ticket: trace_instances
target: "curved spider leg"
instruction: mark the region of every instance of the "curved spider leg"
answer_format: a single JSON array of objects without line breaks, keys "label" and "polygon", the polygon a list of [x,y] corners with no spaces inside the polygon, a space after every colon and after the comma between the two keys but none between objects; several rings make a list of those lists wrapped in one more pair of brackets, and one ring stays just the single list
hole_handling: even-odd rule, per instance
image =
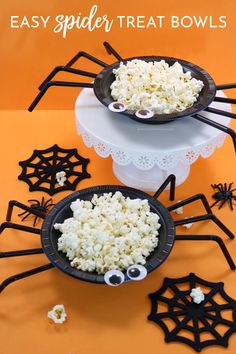
[{"label": "curved spider leg", "polygon": [[164,191],[168,184],[170,184],[170,194],[169,198],[172,202],[174,200],[175,194],[175,190],[176,178],[174,174],[170,174],[172,175],[169,175],[159,188],[152,197],[153,199],[157,199],[163,191]]},{"label": "curved spider leg", "polygon": [[236,88],[236,83],[228,83],[226,84],[216,85],[216,90],[220,90],[231,89]]},{"label": "curved spider leg", "polygon": [[211,208],[218,204],[223,198],[219,199],[218,199],[210,206]]},{"label": "curved spider leg", "polygon": [[15,251],[0,252],[0,258],[5,258],[18,256],[33,255],[38,254],[42,254],[44,253],[42,248],[34,248],[36,249],[31,249]]},{"label": "curved spider leg", "polygon": [[233,142],[235,153],[236,151],[236,134],[233,129],[227,127],[221,124],[211,120],[199,114],[194,114],[196,115],[192,115],[191,117],[197,120],[207,124],[226,133],[226,134],[230,135],[231,138]]},{"label": "curved spider leg", "polygon": [[217,189],[222,193],[223,193],[223,184],[221,183],[217,184],[211,184],[212,188]]},{"label": "curved spider leg", "polygon": [[197,200],[201,200],[205,209],[207,213],[207,214],[202,215],[184,219],[174,221],[176,227],[177,226],[192,223],[205,220],[211,220],[221,228],[226,234],[228,236],[232,239],[234,238],[234,234],[213,214],[210,207],[205,195],[201,194],[196,194],[198,195],[193,196],[175,204],[167,208],[170,212],[182,206],[193,202]]},{"label": "curved spider leg", "polygon": [[42,89],[45,83],[51,81],[58,72],[66,72],[78,75],[92,78],[96,78],[98,74],[85,71],[72,68],[71,68],[64,66],[56,66],[43,81],[38,88],[40,90]]},{"label": "curved spider leg", "polygon": [[213,213],[209,214],[200,215],[184,219],[176,220],[174,221],[174,225],[176,226],[185,225],[183,224],[193,223],[206,220],[211,220],[226,234],[229,238],[234,239],[234,234],[218,219]]},{"label": "curved spider leg", "polygon": [[227,190],[227,191],[231,191],[231,190],[233,183],[232,181],[231,184],[230,182]]},{"label": "curved spider leg", "polygon": [[44,197],[43,195],[41,201],[40,206],[44,206]]},{"label": "curved spider leg", "polygon": [[233,206],[232,199],[230,197],[229,202],[231,210],[233,210]]},{"label": "curved spider leg", "polygon": [[34,199],[31,199],[27,201],[31,203],[34,202],[36,203],[34,204],[40,205],[40,202],[38,200]]},{"label": "curved spider leg", "polygon": [[236,114],[231,112],[225,111],[210,107],[206,107],[208,108],[205,108],[205,111],[215,114],[231,118],[236,119]]},{"label": "curved spider leg", "polygon": [[48,198],[50,199],[46,200],[44,206],[48,203],[50,203],[52,200],[52,198]]},{"label": "curved spider leg", "polygon": [[236,188],[232,190],[230,191],[232,192],[236,190]]},{"label": "curved spider leg", "polygon": [[20,217],[30,212],[24,211],[21,213],[17,215]]},{"label": "curved spider leg", "polygon": [[236,269],[236,266],[223,241],[219,236],[213,235],[176,235],[175,238],[177,240],[185,241],[189,240],[192,241],[206,241],[204,240],[211,241],[215,241],[220,247],[231,269],[234,270]]},{"label": "curved spider leg", "polygon": [[182,206],[189,204],[198,200],[200,200],[202,203],[207,213],[209,214],[213,213],[211,212],[211,208],[209,204],[205,195],[203,194],[197,194],[195,195],[190,197],[182,201],[178,202],[173,205],[169,206],[167,209],[170,211],[172,211]]},{"label": "curved spider leg", "polygon": [[[27,213],[21,220],[22,222],[27,219],[27,217],[31,215],[31,213],[29,211],[28,213],[26,212]],[[19,215],[18,214],[18,216],[19,216]]]},{"label": "curved spider leg", "polygon": [[105,68],[106,66],[107,68],[108,64],[102,61],[87,53],[83,51],[79,51],[65,66],[67,67],[71,67],[76,61],[82,57],[84,57],[93,62]]},{"label": "curved spider leg", "polygon": [[52,198],[49,199],[45,202],[44,207],[46,208],[50,205],[56,205],[52,203],[50,204],[48,203],[52,202]]},{"label": "curved spider leg", "polygon": [[10,200],[8,206],[7,214],[6,219],[7,221],[11,221],[12,214],[14,206],[15,206],[37,216],[43,219],[45,218],[45,213],[44,213],[40,211],[35,210],[32,208],[14,200]]},{"label": "curved spider leg", "polygon": [[55,203],[50,203],[52,204],[48,204],[46,208],[48,208],[45,210],[48,210],[51,206],[55,206]]},{"label": "curved spider leg", "polygon": [[0,284],[0,292],[1,292],[10,284],[16,281],[41,272],[45,271],[49,269],[54,268],[53,264],[49,263],[39,267],[31,269],[21,273],[19,273],[10,277],[6,279],[1,283]]},{"label": "curved spider leg", "polygon": [[32,112],[36,106],[42,98],[48,89],[53,86],[75,87],[82,87],[93,88],[93,84],[89,83],[74,82],[58,81],[50,81],[45,83],[41,90],[28,108],[28,111]]},{"label": "curved spider leg", "polygon": [[38,217],[36,216],[35,215],[33,224],[34,228],[37,222]]},{"label": "curved spider leg", "polygon": [[221,209],[225,203],[226,203],[227,199],[223,199],[223,200],[219,207],[217,208],[220,209]]},{"label": "curved spider leg", "polygon": [[111,54],[119,61],[123,61],[123,59],[117,52],[109,43],[105,41],[104,43],[103,41],[103,44],[108,54],[111,55]]},{"label": "curved spider leg", "polygon": [[41,231],[40,229],[35,228],[23,225],[13,223],[9,222],[3,222],[0,226],[0,235],[6,228],[10,228],[25,231],[31,233],[37,234],[40,235]]},{"label": "curved spider leg", "polygon": [[225,189],[224,191],[224,187],[222,183],[217,184],[219,185],[219,191],[222,193],[224,193]]},{"label": "curved spider leg", "polygon": [[215,96],[214,100],[212,101],[223,103],[236,104],[236,99],[232,98],[220,97]]},{"label": "curved spider leg", "polygon": [[[236,114],[234,113],[229,112],[221,110],[215,109],[216,108],[207,107],[205,110],[216,114],[228,117],[235,119],[236,118]],[[223,90],[236,88],[236,83],[228,83],[230,84],[226,84],[218,85],[216,87],[217,91],[219,90]],[[223,100],[222,101],[222,97],[215,97],[214,101],[218,102],[222,102],[231,103],[235,104],[236,103],[234,99],[223,98]],[[233,102],[232,101],[233,99]]]}]

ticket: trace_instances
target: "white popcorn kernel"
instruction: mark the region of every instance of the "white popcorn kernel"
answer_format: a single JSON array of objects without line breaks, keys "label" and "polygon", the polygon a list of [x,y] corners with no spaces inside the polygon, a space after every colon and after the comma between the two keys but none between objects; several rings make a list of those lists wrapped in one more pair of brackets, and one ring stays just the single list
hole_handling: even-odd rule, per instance
[{"label": "white popcorn kernel", "polygon": [[191,291],[190,295],[193,300],[194,303],[199,304],[203,301],[204,301],[205,297],[205,296],[202,291],[200,287],[196,287],[198,288],[192,288]]},{"label": "white popcorn kernel", "polygon": [[99,274],[103,274],[112,269],[123,270],[134,264],[146,264],[146,259],[158,244],[159,216],[151,211],[147,200],[125,198],[120,191],[115,193],[104,193],[102,196],[94,195],[91,202],[77,199],[69,206],[73,212],[73,217],[65,219],[63,223],[54,225],[55,229],[59,230],[62,234],[58,239],[58,250],[66,254],[72,267],[90,272],[95,271]]},{"label": "white popcorn kernel", "polygon": [[56,305],[49,311],[47,315],[53,322],[57,324],[61,324],[66,320],[67,316],[64,305],[60,304],[61,305]]},{"label": "white popcorn kernel", "polygon": [[139,115],[142,118],[150,118],[154,114],[167,114],[175,112],[180,112],[192,106],[196,101],[204,85],[202,81],[192,78],[189,71],[184,73],[181,65],[177,61],[170,67],[164,60],[153,62],[147,62],[143,60],[135,59],[125,64],[121,62],[119,68],[112,70],[115,75],[115,79],[110,87],[112,97],[121,105],[123,104],[127,110],[137,111],[146,109],[147,113]]},{"label": "white popcorn kernel", "polygon": [[[177,215],[183,214],[184,210],[184,208],[183,207],[179,207],[174,210],[172,211],[177,214],[179,214]],[[180,200],[178,201],[176,202],[178,203],[182,201]]]},{"label": "white popcorn kernel", "polygon": [[[193,223],[187,223],[185,224],[184,224],[181,226],[187,229],[190,229],[192,227]],[[185,219],[188,219],[188,217],[185,217]]]},{"label": "white popcorn kernel", "polygon": [[57,172],[56,175],[56,179],[59,185],[60,186],[64,186],[65,181],[67,180],[66,173],[65,171],[59,171],[61,172]]}]

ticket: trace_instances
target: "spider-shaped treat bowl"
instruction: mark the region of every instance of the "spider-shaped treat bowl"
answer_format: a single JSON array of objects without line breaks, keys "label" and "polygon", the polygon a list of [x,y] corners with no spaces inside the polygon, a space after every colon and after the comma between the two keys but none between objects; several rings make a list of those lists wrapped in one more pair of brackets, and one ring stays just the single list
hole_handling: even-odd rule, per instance
[{"label": "spider-shaped treat bowl", "polygon": [[[193,106],[180,112],[176,112],[169,114],[154,114],[149,118],[146,117],[147,110],[141,108],[139,111],[123,110],[120,112],[118,108],[115,113],[120,113],[140,122],[150,124],[156,124],[167,123],[176,119],[179,118],[195,114],[205,109],[213,101],[216,92],[216,88],[213,80],[207,72],[198,66],[184,60],[170,57],[152,56],[141,56],[132,58],[124,59],[123,63],[125,64],[129,61],[136,59],[142,60],[146,62],[154,62],[163,60],[171,66],[176,62],[179,62],[183,68],[184,72],[191,71],[191,76],[198,80],[203,81],[204,87],[200,93],[197,101],[193,105]],[[113,70],[118,68],[121,62],[116,62],[106,68],[98,74],[94,82],[94,92],[98,100],[107,107],[112,107],[112,104],[115,105],[114,100],[111,95],[111,85],[115,79],[115,75],[113,74]]]},{"label": "spider-shaped treat bowl", "polygon": [[[178,61],[183,68],[184,72],[190,72],[192,77],[203,82],[204,86],[200,93],[197,101],[193,105],[193,106],[181,112],[176,112],[169,114],[154,114],[148,118],[146,117],[145,110],[141,109],[137,112],[122,108],[123,109],[116,108],[112,109],[113,112],[125,115],[135,120],[143,123],[154,124],[166,123],[179,118],[195,114],[205,109],[214,99],[216,91],[216,87],[214,82],[210,75],[203,69],[196,65],[184,60],[171,57],[161,56],[141,56],[128,58],[124,59],[113,49],[109,43],[105,42],[103,43],[109,54],[113,54],[118,61],[110,65],[106,64],[84,52],[80,52],[65,66],[58,66],[52,71],[39,87],[40,92],[28,109],[31,112],[50,86],[92,87],[97,98],[101,103],[107,107],[112,107],[112,103],[117,104],[111,96],[111,85],[115,79],[115,76],[113,70],[119,68],[121,60],[125,64],[134,59],[138,59],[147,62],[153,62],[163,60],[171,66]],[[50,80],[60,71],[64,71],[84,76],[91,77],[95,79],[93,84],[79,83],[72,82],[52,81]],[[98,74],[96,74],[79,70],[73,69],[71,67],[82,55],[105,68]]]},{"label": "spider-shaped treat bowl", "polygon": [[[0,252],[0,258],[30,255],[44,253],[51,263],[12,276],[4,280],[0,285],[0,292],[12,282],[55,267],[74,278],[98,284],[104,284],[105,280],[104,275],[100,275],[96,273],[81,271],[71,266],[70,262],[64,254],[58,250],[58,239],[62,234],[54,228],[55,223],[61,223],[66,219],[72,216],[71,203],[77,199],[86,200],[90,201],[96,193],[99,197],[105,193],[114,193],[119,190],[126,197],[143,199],[147,199],[152,212],[158,214],[161,226],[158,230],[158,244],[154,251],[147,257],[145,267],[148,274],[160,266],[168,257],[176,240],[187,241],[214,241],[218,243],[231,269],[235,270],[235,264],[228,251],[223,241],[220,237],[213,235],[175,235],[175,226],[207,220],[212,220],[229,238],[234,239],[233,233],[213,214],[206,198],[203,194],[198,194],[176,203],[166,208],[159,200],[159,196],[170,183],[170,200],[174,200],[175,188],[175,175],[170,175],[152,196],[139,190],[128,187],[112,185],[97,186],[89,188],[73,193],[54,206],[47,214],[16,201],[10,201],[7,213],[7,221],[0,224],[0,233],[7,228],[11,228],[31,233],[41,235],[41,240],[42,248],[5,252]],[[11,222],[12,215],[14,206],[20,208],[32,214],[44,219],[41,229]],[[197,216],[176,220],[173,219],[169,212],[198,200],[202,202],[204,208],[207,213]],[[125,283],[130,281],[125,269],[123,275]]]},{"label": "spider-shaped treat bowl", "polygon": [[[225,84],[216,86],[213,79],[205,70],[194,64],[184,60],[171,57],[159,56],[140,56],[123,59],[108,42],[103,42],[108,53],[113,55],[118,61],[109,65],[87,53],[82,51],[78,52],[66,65],[55,67],[41,84],[39,87],[39,92],[27,110],[32,111],[36,106],[50,87],[54,86],[83,87],[92,88],[97,99],[106,107],[111,109],[115,119],[120,114],[142,123],[151,124],[158,124],[167,123],[187,116],[214,127],[230,135],[233,141],[234,146],[236,151],[236,133],[230,128],[212,120],[199,113],[205,111],[227,117],[236,118],[236,114],[226,111],[214,108],[208,106],[214,101],[224,103],[236,104],[236,99],[216,96],[216,92],[223,89],[229,89],[236,88],[236,83]],[[111,95],[111,85],[115,78],[113,70],[118,68],[121,61],[125,64],[134,59],[140,59],[144,61],[149,62],[164,60],[170,65],[179,62],[182,66],[184,72],[190,71],[192,77],[202,81],[204,85],[196,102],[190,107],[180,112],[176,112],[169,114],[155,114],[149,110],[142,108],[137,111],[133,111],[126,109],[124,105],[119,102],[115,102]],[[73,68],[72,67],[82,56],[102,67],[104,69],[97,74]],[[55,75],[61,71],[94,79],[93,83],[78,82],[70,81],[52,81]]]},{"label": "spider-shaped treat bowl", "polygon": [[[174,222],[168,211],[159,201],[147,194],[141,191],[127,187],[118,186],[104,185],[85,189],[74,193],[64,199],[56,205],[46,217],[41,230],[41,240],[44,251],[46,255],[55,266],[69,275],[79,279],[95,283],[105,283],[104,279],[104,275],[100,275],[94,272],[90,272],[82,271],[71,266],[69,260],[62,252],[58,252],[58,239],[61,235],[60,231],[56,230],[54,227],[55,223],[62,223],[66,219],[73,216],[72,210],[70,208],[71,203],[77,199],[86,200],[90,201],[96,193],[99,197],[105,193],[110,193],[114,194],[116,191],[120,191],[124,197],[129,197],[132,199],[138,198],[143,199],[147,199],[150,206],[150,210],[155,213],[160,217],[159,222],[161,225],[158,236],[159,244],[147,259],[145,266],[148,273],[150,273],[163,263],[169,255],[174,243],[175,231]],[[126,274],[125,276],[125,281],[129,280]]]}]

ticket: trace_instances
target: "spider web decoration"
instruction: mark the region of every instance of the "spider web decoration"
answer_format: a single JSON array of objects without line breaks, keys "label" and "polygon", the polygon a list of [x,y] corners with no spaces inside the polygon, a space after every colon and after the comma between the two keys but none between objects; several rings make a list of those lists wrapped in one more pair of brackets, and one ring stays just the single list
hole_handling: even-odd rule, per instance
[{"label": "spider web decoration", "polygon": [[[86,169],[90,160],[82,157],[78,154],[77,149],[64,149],[55,144],[50,148],[43,150],[34,150],[32,155],[29,159],[19,162],[19,164],[22,168],[22,173],[18,176],[18,180],[22,180],[28,184],[30,191],[43,191],[47,193],[51,196],[61,191],[68,190],[75,190],[79,182],[84,179],[91,177]],[[59,186],[56,178],[56,174],[62,171],[66,171],[66,180],[63,186]]]},{"label": "spider web decoration", "polygon": [[[164,282],[161,288],[154,293],[149,294],[152,306],[148,319],[153,321],[161,327],[165,334],[165,342],[177,341],[191,346],[195,351],[200,352],[205,346],[216,345],[227,347],[229,338],[236,330],[236,301],[227,295],[223,289],[224,285],[222,282],[216,283],[209,282],[198,277],[191,272],[188,276],[175,279],[165,278]],[[199,304],[194,303],[190,295],[191,289],[200,286],[206,298]]]}]

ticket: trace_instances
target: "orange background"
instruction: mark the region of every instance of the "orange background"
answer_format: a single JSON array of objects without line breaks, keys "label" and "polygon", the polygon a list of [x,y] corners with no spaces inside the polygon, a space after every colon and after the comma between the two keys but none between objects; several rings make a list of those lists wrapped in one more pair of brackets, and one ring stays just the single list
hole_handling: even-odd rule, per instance
[{"label": "orange background", "polygon": [[[235,0],[220,1],[208,0],[200,0],[196,2],[187,0],[168,0],[164,1],[156,0],[134,1],[119,0],[118,2],[105,0],[101,1],[55,0],[42,0],[35,2],[27,0],[18,1],[14,0],[8,0],[5,5],[1,3],[0,26],[0,41],[1,55],[0,59],[1,75],[1,86],[0,109],[26,109],[36,94],[38,86],[53,67],[60,65],[64,65],[80,50],[86,51],[106,62],[111,63],[115,60],[107,55],[102,45],[103,40],[109,41],[124,58],[139,55],[161,55],[177,57],[191,61],[205,68],[214,78],[216,83],[229,82],[233,80],[236,53],[235,44],[236,33],[235,18]],[[35,15],[50,16],[54,19],[58,14],[73,15],[87,15],[95,2],[98,6],[98,15],[108,14],[108,18],[113,18],[118,15],[143,15],[147,17],[162,15],[168,17],[172,15],[181,16],[207,16],[213,15],[214,23],[218,23],[219,16],[227,16],[228,26],[224,29],[198,29],[194,27],[187,29],[171,29],[169,24],[160,29],[120,29],[116,22],[109,33],[105,33],[103,29],[99,29],[92,32],[74,29],[68,32],[67,38],[63,39],[61,35],[53,33],[54,22],[49,22],[47,29],[10,29],[10,16],[15,15],[31,17]],[[51,88],[38,108],[61,109],[72,109],[79,89],[73,88]],[[82,59],[79,66],[83,69],[98,72],[101,68]],[[68,74],[56,76],[59,79],[75,78]]]},{"label": "orange background", "polygon": [[[100,159],[92,149],[86,148],[76,133],[73,106],[79,89],[51,89],[36,111],[30,114],[25,109],[36,93],[36,88],[51,68],[59,64],[64,64],[79,50],[85,50],[105,61],[112,62],[112,58],[107,56],[102,46],[102,40],[109,40],[124,57],[149,54],[177,56],[191,61],[207,69],[218,83],[235,81],[235,2],[199,1],[190,5],[190,1],[146,1],[142,3],[122,1],[116,2],[97,1],[101,13],[108,13],[110,17],[120,14],[133,15],[199,15],[228,16],[228,28],[221,30],[141,30],[121,30],[115,27],[106,35],[101,29],[91,33],[84,31],[72,31],[65,40],[49,31],[39,30],[9,30],[9,15],[37,15],[76,14],[80,10],[86,13],[94,2],[64,1],[40,1],[36,4],[24,0],[20,2],[10,1],[2,6],[0,22],[1,70],[1,135],[0,146],[2,171],[0,175],[1,195],[0,203],[1,221],[5,220],[8,200],[15,199],[25,203],[32,198],[41,198],[42,193],[30,193],[26,184],[16,179],[21,170],[17,162],[29,158],[34,148],[43,149],[56,143],[65,148],[77,147],[80,154],[91,159],[88,170],[92,177],[81,182],[79,188],[100,184],[119,183],[112,174],[111,159]],[[178,241],[166,262],[142,282],[129,284],[116,288],[95,285],[76,280],[54,269],[17,282],[7,287],[0,296],[0,338],[1,354],[82,354],[87,353],[110,354],[146,353],[191,354],[193,350],[179,343],[165,344],[162,330],[153,323],[147,321],[150,305],[147,295],[160,287],[165,276],[178,277],[186,275],[191,271],[210,281],[223,281],[229,295],[236,299],[235,273],[230,270],[218,246],[212,242],[187,243]],[[213,192],[210,183],[235,182],[235,157],[231,141],[228,137],[224,146],[208,159],[199,159],[192,167],[189,179],[177,189],[176,201],[199,192],[205,193],[210,201]],[[11,275],[49,262],[43,254],[0,260],[0,281]],[[40,247],[38,235],[32,235],[14,230],[6,230],[1,237],[1,251]],[[196,223],[188,232],[181,227],[178,233],[215,234],[222,236],[234,260],[236,254],[235,241],[230,240],[210,222]],[[64,303],[68,314],[68,322],[62,326],[56,326],[49,323],[46,314],[57,303]],[[226,206],[220,211],[214,207],[214,213],[235,233],[235,213]],[[184,216],[198,215],[204,211],[197,202],[195,208],[186,207]],[[207,353],[218,354],[227,352],[225,348],[213,347],[203,351]],[[235,354],[236,335],[232,335],[227,353]],[[82,69],[91,70],[97,67],[83,61]],[[57,202],[69,193],[64,192],[54,196],[53,201]],[[166,192],[161,199],[165,205],[169,204]],[[14,222],[20,222],[15,211]],[[236,123],[231,126],[236,129]],[[31,225],[30,219],[26,224]]]}]

